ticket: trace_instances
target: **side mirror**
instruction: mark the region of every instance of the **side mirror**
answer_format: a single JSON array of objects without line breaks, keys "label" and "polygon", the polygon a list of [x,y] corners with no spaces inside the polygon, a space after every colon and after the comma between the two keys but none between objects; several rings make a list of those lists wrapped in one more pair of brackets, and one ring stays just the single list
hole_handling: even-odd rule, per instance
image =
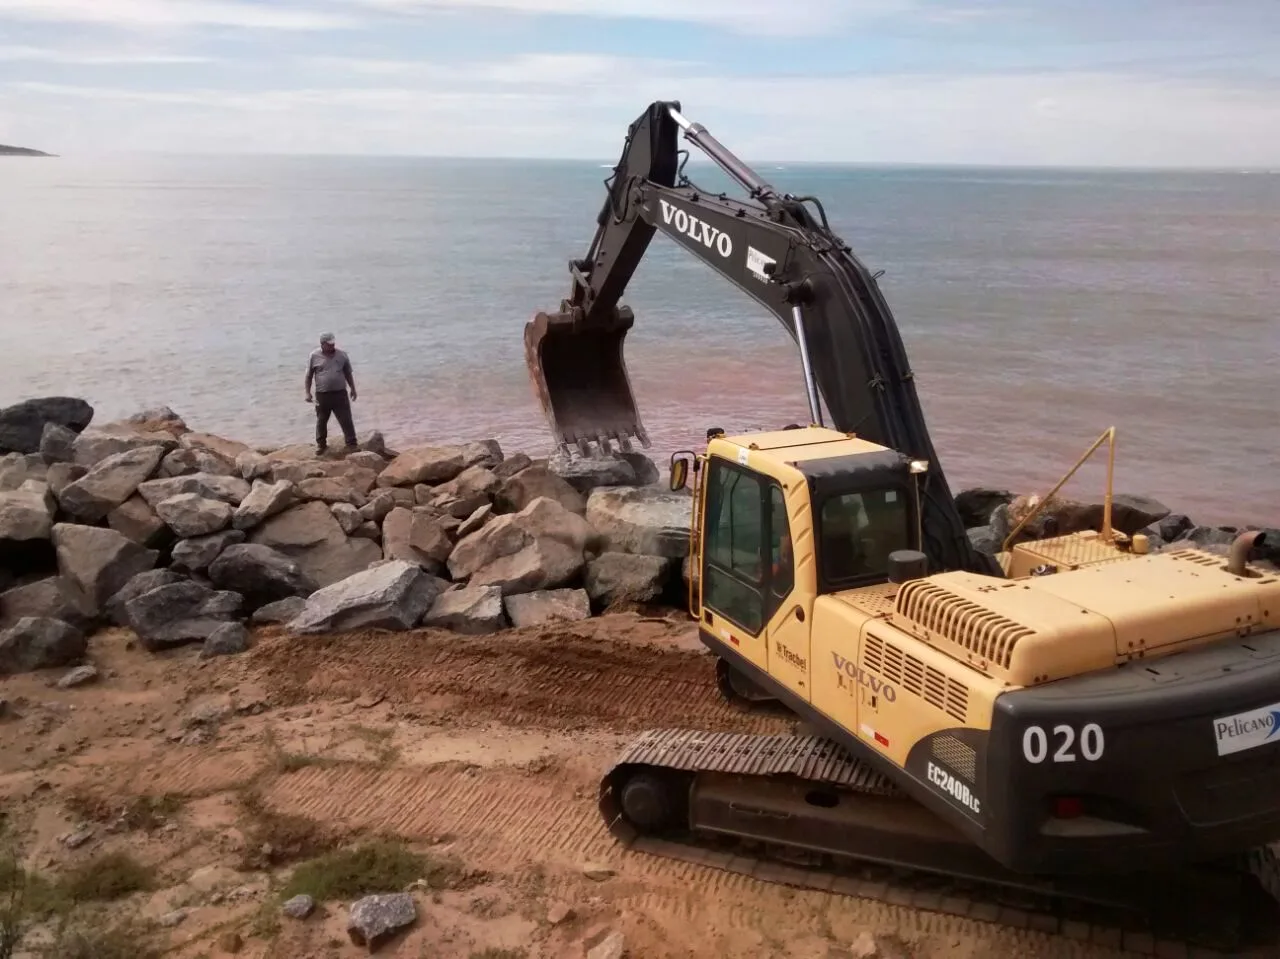
[{"label": "side mirror", "polygon": [[681,451],[672,454],[671,461],[669,487],[671,491],[679,491],[684,489],[687,484],[689,469],[693,459],[692,453]]}]

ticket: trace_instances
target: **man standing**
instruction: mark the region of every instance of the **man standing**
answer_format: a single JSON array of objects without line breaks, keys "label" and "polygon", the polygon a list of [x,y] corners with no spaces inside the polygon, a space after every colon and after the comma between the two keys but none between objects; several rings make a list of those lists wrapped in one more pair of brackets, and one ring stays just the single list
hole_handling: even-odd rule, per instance
[{"label": "man standing", "polygon": [[350,402],[356,400],[357,392],[348,355],[336,347],[333,333],[323,333],[320,338],[320,347],[311,353],[305,378],[306,400],[311,404],[313,383],[315,392],[317,455],[323,455],[327,448],[327,428],[330,415],[335,415],[342,429],[348,451],[353,450],[357,442],[347,390],[348,386]]}]

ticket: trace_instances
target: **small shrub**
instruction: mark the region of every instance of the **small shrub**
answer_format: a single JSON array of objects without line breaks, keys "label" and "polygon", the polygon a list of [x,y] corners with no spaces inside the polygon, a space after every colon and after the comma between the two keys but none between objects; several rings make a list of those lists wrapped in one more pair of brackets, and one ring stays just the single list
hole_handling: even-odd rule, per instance
[{"label": "small shrub", "polygon": [[126,852],[105,853],[77,866],[63,877],[59,885],[66,897],[74,902],[105,901],[115,900],[139,891],[146,891],[152,888],[152,871],[138,862]]},{"label": "small shrub", "polygon": [[378,839],[347,849],[336,850],[301,864],[286,884],[281,894],[285,900],[299,894],[309,894],[318,901],[355,898],[366,895],[400,890],[421,878],[437,888],[437,883],[455,882],[466,873],[459,864],[433,860],[414,852],[395,839]]}]

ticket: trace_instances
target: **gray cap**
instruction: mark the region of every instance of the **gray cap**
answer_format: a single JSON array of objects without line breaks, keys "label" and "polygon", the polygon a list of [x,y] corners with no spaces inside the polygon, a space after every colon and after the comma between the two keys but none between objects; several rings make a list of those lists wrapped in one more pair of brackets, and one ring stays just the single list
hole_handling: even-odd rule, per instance
[{"label": "gray cap", "polygon": [[335,338],[333,333],[329,332],[325,332],[320,335],[320,342],[322,343],[333,342]]}]

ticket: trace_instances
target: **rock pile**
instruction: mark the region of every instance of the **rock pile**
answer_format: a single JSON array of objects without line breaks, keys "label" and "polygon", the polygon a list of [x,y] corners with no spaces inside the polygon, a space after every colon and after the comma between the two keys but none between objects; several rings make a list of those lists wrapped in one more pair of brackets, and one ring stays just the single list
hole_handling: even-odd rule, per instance
[{"label": "rock pile", "polygon": [[691,497],[657,486],[658,469],[639,453],[602,461],[505,455],[496,440],[389,451],[379,433],[363,437],[358,453],[317,459],[308,445],[266,451],[190,428],[167,408],[91,428],[92,412],[83,401],[55,397],[0,411],[0,673],[70,664],[83,655],[85,635],[108,623],[130,627],[149,651],[200,642],[209,656],[247,648],[244,624],[285,623],[301,634],[360,628],[406,629],[433,625],[468,634],[590,616],[618,602],[681,601],[681,561],[687,556]]}]

